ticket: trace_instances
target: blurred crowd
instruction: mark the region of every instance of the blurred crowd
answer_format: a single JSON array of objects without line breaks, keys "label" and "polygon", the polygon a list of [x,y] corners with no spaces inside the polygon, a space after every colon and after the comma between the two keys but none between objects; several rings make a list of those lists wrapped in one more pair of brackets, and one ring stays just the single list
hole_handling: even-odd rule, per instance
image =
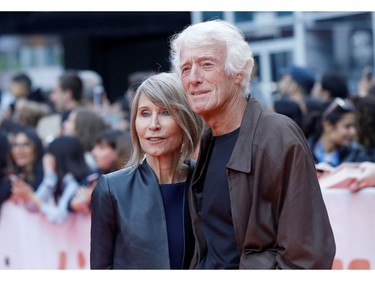
[{"label": "blurred crowd", "polygon": [[312,71],[305,67],[293,66],[283,70],[278,86],[278,91],[273,102],[273,110],[290,117],[301,127],[307,140],[316,164],[324,163],[332,167],[336,167],[345,162],[362,162],[366,161],[375,162],[375,81],[371,69],[366,67],[363,72],[363,76],[358,83],[356,92],[349,91],[347,78],[343,75],[335,73],[325,73],[320,79],[316,79]]},{"label": "blurred crowd", "polygon": [[[41,212],[52,222],[57,223],[63,222],[70,212],[90,213],[90,203],[91,193],[99,176],[124,167],[132,148],[132,142],[128,126],[132,100],[137,86],[152,73],[146,72],[137,72],[128,77],[128,87],[121,98],[114,102],[110,101],[106,92],[100,74],[90,70],[67,70],[56,80],[54,89],[48,94],[34,87],[30,77],[24,73],[18,73],[11,78],[9,89],[2,89],[0,103],[0,205],[7,200],[11,200],[33,212]],[[317,79],[313,72],[306,67],[292,66],[282,70],[276,93],[269,94],[262,92],[255,72],[250,85],[252,93],[264,107],[290,117],[302,128],[316,164],[324,163],[331,167],[337,167],[346,162],[375,162],[375,81],[370,68],[365,68],[356,92],[349,92],[347,78],[343,75],[328,73]]]},{"label": "blurred crowd", "polygon": [[132,143],[128,127],[128,117],[130,93],[139,81],[130,80],[132,84],[119,101],[111,103],[108,98],[100,75],[93,71],[83,71],[67,70],[58,78],[52,91],[46,94],[34,88],[30,77],[25,73],[18,73],[11,78],[9,91],[4,91],[1,95],[0,128],[0,205],[7,200],[11,200],[33,212],[40,212],[52,223],[62,223],[70,212],[90,213],[90,205],[91,193],[99,176],[122,168],[131,154]]}]

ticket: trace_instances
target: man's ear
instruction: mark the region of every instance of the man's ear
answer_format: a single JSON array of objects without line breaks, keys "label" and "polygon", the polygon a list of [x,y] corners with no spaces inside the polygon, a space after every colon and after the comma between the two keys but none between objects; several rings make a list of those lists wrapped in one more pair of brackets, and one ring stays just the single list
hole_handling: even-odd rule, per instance
[{"label": "man's ear", "polygon": [[235,84],[241,84],[242,81],[244,76],[242,72],[238,73],[235,75]]}]

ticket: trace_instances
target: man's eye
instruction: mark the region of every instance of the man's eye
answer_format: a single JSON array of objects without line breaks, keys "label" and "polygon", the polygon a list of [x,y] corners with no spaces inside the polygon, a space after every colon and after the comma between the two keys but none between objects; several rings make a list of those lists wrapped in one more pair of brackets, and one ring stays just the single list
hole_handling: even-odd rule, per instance
[{"label": "man's eye", "polygon": [[183,67],[181,70],[182,73],[185,73],[189,71],[190,69],[190,67]]}]

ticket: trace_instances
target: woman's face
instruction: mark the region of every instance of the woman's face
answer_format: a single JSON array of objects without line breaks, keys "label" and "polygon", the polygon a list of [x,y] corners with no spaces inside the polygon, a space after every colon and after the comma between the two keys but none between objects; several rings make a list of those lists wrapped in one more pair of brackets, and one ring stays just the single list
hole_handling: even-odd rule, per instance
[{"label": "woman's face", "polygon": [[96,143],[93,149],[92,150],[92,154],[94,158],[98,168],[102,170],[103,171],[109,171],[113,166],[116,161],[117,157],[117,153],[115,149],[110,146],[105,140]]},{"label": "woman's face", "polygon": [[342,118],[334,125],[330,124],[326,126],[325,131],[328,135],[330,140],[337,146],[347,146],[355,139],[357,132],[356,125],[356,121],[355,114],[353,113],[345,113],[347,114],[343,114]]},{"label": "woman's face", "polygon": [[167,110],[154,104],[142,94],[140,97],[137,110],[135,124],[136,131],[142,148],[146,155],[153,157],[179,157],[180,152],[183,140],[183,132],[181,128]]},{"label": "woman's face", "polygon": [[11,147],[11,156],[16,164],[18,166],[22,168],[33,164],[36,155],[36,151],[34,143],[28,138],[26,134],[22,133],[18,133],[12,138]]}]

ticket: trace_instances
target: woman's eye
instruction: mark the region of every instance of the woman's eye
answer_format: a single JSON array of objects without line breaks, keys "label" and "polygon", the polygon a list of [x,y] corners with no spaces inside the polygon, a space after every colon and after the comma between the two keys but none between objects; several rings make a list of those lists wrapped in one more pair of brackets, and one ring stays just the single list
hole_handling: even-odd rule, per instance
[{"label": "woman's eye", "polygon": [[150,113],[146,111],[142,111],[141,113],[140,111],[140,116],[145,117],[149,117],[151,114]]},{"label": "woman's eye", "polygon": [[162,113],[163,116],[169,116],[170,115],[168,110],[164,110]]}]

